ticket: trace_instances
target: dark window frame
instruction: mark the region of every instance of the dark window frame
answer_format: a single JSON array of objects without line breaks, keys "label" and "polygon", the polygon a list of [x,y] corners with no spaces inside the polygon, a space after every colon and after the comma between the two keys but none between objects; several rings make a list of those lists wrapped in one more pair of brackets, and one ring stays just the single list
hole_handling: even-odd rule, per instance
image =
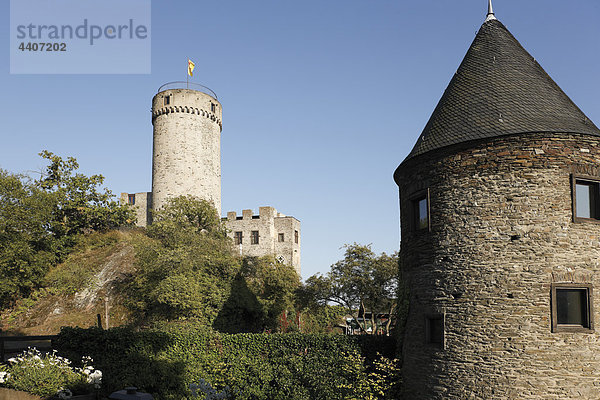
[{"label": "dark window frame", "polygon": [[[579,223],[583,222],[587,222],[596,223],[600,224],[600,177],[596,177],[587,175],[575,174],[571,174],[571,186],[572,208],[573,222]],[[596,198],[594,202],[594,212],[597,217],[592,217],[590,218],[577,216],[577,201],[576,190],[578,182],[582,182],[588,184],[596,186],[597,190]],[[592,210],[589,211],[592,213]]]},{"label": "dark window frame", "polygon": [[128,194],[128,204],[131,205],[135,205],[136,197],[136,195],[134,194]]},{"label": "dark window frame", "polygon": [[244,244],[243,243],[243,232],[241,231],[236,231],[235,233],[234,231],[234,236],[235,244],[238,245]]},{"label": "dark window frame", "polygon": [[278,233],[278,242],[285,242],[285,234],[283,233]]},{"label": "dark window frame", "polygon": [[299,234],[298,230],[295,230],[294,233],[294,240],[296,244],[299,244]]},{"label": "dark window frame", "polygon": [[164,105],[170,105],[171,103],[171,95],[166,95],[168,96],[164,96],[163,106]]},{"label": "dark window frame", "polygon": [[[551,332],[569,332],[594,333],[593,307],[593,291],[591,283],[551,283]],[[570,289],[585,290],[587,303],[586,305],[587,325],[558,324],[557,290],[561,290],[562,289]]]},{"label": "dark window frame", "polygon": [[[414,232],[431,232],[431,208],[430,193],[429,188],[413,193],[409,198],[410,207],[409,211],[410,215],[410,230]],[[427,226],[421,228],[419,221],[419,211],[418,213],[419,203],[422,200],[426,200],[427,208]]]},{"label": "dark window frame", "polygon": [[[433,314],[429,314],[425,315],[424,321],[425,333],[425,343],[431,346],[438,347],[441,349],[445,349],[445,325],[446,327],[445,318],[445,313],[437,313]],[[431,334],[431,325],[432,321],[440,321],[441,325],[441,336],[440,341],[433,341]]]},{"label": "dark window frame", "polygon": [[259,231],[251,231],[251,244],[254,245],[258,245],[259,243]]}]

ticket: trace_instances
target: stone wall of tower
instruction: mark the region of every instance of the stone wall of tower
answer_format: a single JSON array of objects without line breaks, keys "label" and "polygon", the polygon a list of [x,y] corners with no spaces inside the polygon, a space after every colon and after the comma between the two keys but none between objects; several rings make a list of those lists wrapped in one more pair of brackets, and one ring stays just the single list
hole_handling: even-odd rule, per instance
[{"label": "stone wall of tower", "polygon": [[[261,256],[272,255],[285,264],[293,266],[297,273],[301,274],[300,259],[300,222],[296,218],[278,213],[274,207],[259,207],[259,215],[253,215],[252,210],[242,210],[242,216],[238,217],[236,212],[228,212],[227,217],[224,221],[228,231],[228,235],[235,241],[235,232],[242,232],[242,243],[237,245],[242,255],[261,257]],[[258,232],[258,243],[252,243],[252,231]]]},{"label": "stone wall of tower", "polygon": [[166,199],[182,195],[191,195],[212,201],[220,214],[221,196],[220,139],[222,111],[220,103],[213,97],[200,91],[185,89],[171,89],[157,93],[152,100],[153,148],[152,184],[153,201],[152,208],[156,210],[163,206]]},{"label": "stone wall of tower", "polygon": [[124,205],[128,204],[134,209],[136,216],[136,226],[141,227],[145,227],[152,222],[151,210],[152,204],[152,192],[142,192],[140,193],[121,193],[120,200],[120,204]]},{"label": "stone wall of tower", "polygon": [[[551,332],[551,284],[556,283],[592,283],[593,320],[600,324],[600,225],[594,221],[573,222],[571,175],[577,174],[600,178],[600,137],[563,134],[529,134],[501,137],[487,141],[452,146],[413,158],[401,165],[396,176],[400,187],[402,239],[401,252],[403,278],[409,288],[410,307],[403,344],[403,382],[406,390],[405,399],[600,399],[598,376],[600,370],[600,339],[597,333],[569,332]],[[429,190],[430,230],[416,231],[410,227],[413,210],[412,195]],[[426,317],[443,315],[444,337],[441,345],[426,342]]]}]

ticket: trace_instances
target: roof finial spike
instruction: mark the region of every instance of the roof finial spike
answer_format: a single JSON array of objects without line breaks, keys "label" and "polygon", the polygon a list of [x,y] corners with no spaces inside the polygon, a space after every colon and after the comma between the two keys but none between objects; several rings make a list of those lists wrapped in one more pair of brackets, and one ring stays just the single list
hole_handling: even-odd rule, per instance
[{"label": "roof finial spike", "polygon": [[492,2],[492,0],[488,0],[488,10],[487,17],[485,21],[486,22],[488,21],[497,19],[495,16],[493,9]]}]

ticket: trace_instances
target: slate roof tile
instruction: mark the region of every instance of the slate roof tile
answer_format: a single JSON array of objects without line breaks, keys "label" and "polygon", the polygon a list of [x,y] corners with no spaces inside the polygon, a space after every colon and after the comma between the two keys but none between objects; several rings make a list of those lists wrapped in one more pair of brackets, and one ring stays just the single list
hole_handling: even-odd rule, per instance
[{"label": "slate roof tile", "polygon": [[458,143],[520,133],[547,132],[579,133],[600,136],[600,131],[569,98],[499,20],[493,18],[483,24],[456,73],[447,88],[411,152],[404,161],[427,152]]}]

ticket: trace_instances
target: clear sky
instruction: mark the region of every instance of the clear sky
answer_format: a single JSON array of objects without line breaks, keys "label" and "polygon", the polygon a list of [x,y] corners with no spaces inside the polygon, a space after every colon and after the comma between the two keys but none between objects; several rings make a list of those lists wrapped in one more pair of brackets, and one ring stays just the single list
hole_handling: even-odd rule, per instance
[{"label": "clear sky", "polygon": [[[10,75],[9,70],[9,1],[2,0],[3,23],[0,45],[1,122],[0,167],[15,173],[41,169],[44,164],[36,154],[44,149],[77,158],[84,174],[102,173],[113,193],[150,191],[152,141],[151,98],[162,83],[186,79],[187,57],[196,63],[193,80],[215,90],[223,107],[222,156],[222,213],[270,205],[302,222],[302,278],[325,271],[342,256],[344,243],[371,243],[375,252],[395,252],[399,247],[398,193],[391,173],[410,151],[486,16],[486,0],[302,0],[226,0],[152,1],[152,40],[151,75]],[[496,15],[591,120],[600,125],[600,0],[494,0]]]}]

